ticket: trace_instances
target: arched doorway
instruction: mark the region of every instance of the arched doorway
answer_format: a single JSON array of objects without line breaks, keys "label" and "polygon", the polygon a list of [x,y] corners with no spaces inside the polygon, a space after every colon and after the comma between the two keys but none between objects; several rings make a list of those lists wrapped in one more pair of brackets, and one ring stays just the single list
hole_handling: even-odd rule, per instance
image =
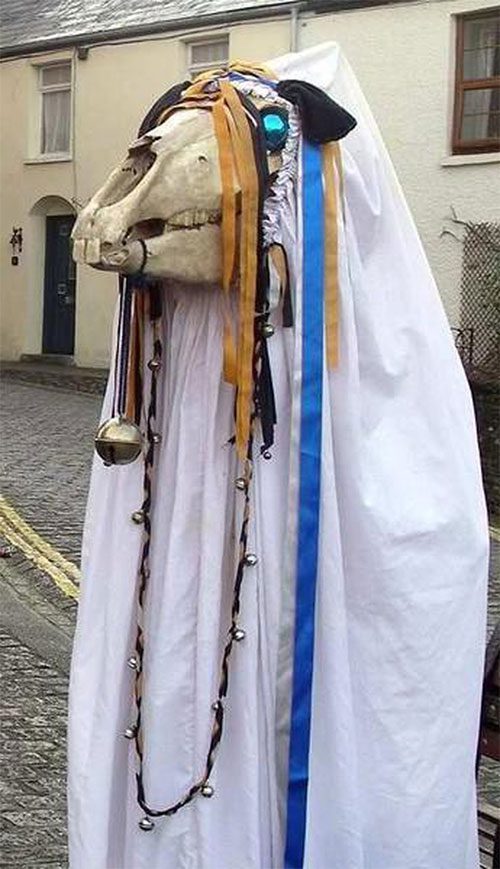
[{"label": "arched doorway", "polygon": [[57,196],[46,196],[39,200],[30,212],[36,224],[36,233],[39,251],[38,260],[38,278],[37,283],[40,288],[42,300],[41,335],[41,350],[44,355],[73,356],[75,339],[76,281],[76,267],[71,255],[71,232],[75,217],[73,208],[66,200]]}]

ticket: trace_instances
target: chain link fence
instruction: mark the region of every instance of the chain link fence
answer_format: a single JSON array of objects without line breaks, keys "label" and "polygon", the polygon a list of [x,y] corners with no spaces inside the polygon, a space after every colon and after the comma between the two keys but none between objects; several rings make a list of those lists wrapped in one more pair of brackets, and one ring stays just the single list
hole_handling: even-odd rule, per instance
[{"label": "chain link fence", "polygon": [[462,359],[471,386],[475,407],[486,497],[491,514],[500,515],[500,225],[492,223],[471,223],[463,222],[463,249],[460,312],[460,327],[454,330],[456,345]]}]

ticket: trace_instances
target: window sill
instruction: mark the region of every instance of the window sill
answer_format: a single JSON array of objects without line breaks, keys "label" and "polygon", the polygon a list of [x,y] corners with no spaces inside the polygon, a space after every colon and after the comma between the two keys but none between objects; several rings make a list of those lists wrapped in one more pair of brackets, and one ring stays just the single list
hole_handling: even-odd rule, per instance
[{"label": "window sill", "polygon": [[61,154],[53,154],[41,155],[36,157],[28,158],[24,160],[24,164],[27,165],[45,163],[53,163],[72,162],[72,155],[60,153]]},{"label": "window sill", "polygon": [[447,156],[441,160],[441,166],[445,167],[463,165],[473,165],[500,162],[500,151],[496,152],[482,153],[460,154]]}]

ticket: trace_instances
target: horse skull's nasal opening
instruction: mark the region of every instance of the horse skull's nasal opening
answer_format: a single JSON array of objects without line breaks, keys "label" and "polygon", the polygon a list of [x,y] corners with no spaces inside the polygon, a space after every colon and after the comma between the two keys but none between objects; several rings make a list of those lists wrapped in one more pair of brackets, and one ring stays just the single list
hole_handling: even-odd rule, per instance
[{"label": "horse skull's nasal opening", "polygon": [[221,212],[217,209],[189,209],[177,212],[166,219],[152,218],[140,221],[128,228],[124,239],[124,243],[140,239],[148,239],[160,236],[167,232],[172,232],[200,228],[208,224],[217,225],[221,223]]},{"label": "horse skull's nasal opening", "polygon": [[151,218],[146,220],[140,221],[129,228],[126,235],[125,240],[128,241],[139,239],[145,239],[155,237],[163,234],[165,226],[165,221],[160,218]]}]

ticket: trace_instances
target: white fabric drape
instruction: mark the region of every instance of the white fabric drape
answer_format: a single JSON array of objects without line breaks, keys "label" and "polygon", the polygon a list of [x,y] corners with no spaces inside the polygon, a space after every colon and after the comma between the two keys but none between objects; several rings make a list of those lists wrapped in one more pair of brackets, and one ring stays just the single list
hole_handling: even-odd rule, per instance
[{"label": "white fabric drape", "polygon": [[[474,769],[484,641],[488,535],[471,399],[428,264],[375,124],[351,71],[335,46],[322,46],[275,62],[280,77],[305,78],[324,88],[358,118],[358,127],[342,143],[346,219],[340,221],[340,361],[337,371],[325,373],[320,534],[305,869],[478,869]],[[82,593],[72,666],[69,735],[69,824],[71,869],[282,869],[286,814],[286,770],[293,619],[294,513],[297,501],[297,395],[301,371],[300,338],[273,314],[275,333],[268,343],[279,420],[272,461],[255,461],[249,548],[260,560],[245,575],[240,615],[247,638],[233,650],[225,729],[212,779],[216,795],[199,799],[171,819],[158,820],[150,834],[138,830],[134,748],[120,735],[134,717],[133,678],[126,664],[134,642],[136,579],[141,533],[129,517],[142,503],[141,464],[108,469],[95,462],[84,537]],[[222,379],[223,302],[221,293],[185,289],[166,296],[161,404],[162,447],[156,473],[143,702],[148,800],[160,806],[179,797],[201,772],[206,752],[223,635],[227,627],[242,495],[233,487],[237,469],[228,438],[232,431],[232,390]],[[301,300],[300,197],[299,188],[290,191],[283,235],[298,314]]]}]

